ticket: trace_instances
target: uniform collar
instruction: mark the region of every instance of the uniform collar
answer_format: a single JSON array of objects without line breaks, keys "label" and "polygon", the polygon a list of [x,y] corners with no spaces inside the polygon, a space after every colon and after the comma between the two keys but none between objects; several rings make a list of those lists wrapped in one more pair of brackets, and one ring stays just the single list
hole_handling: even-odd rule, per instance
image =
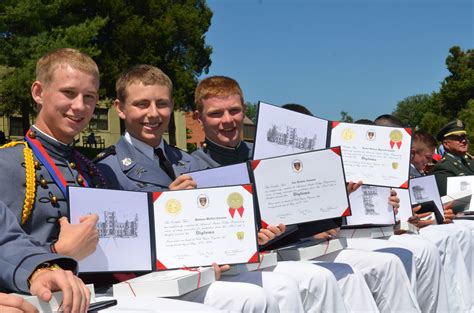
[{"label": "uniform collar", "polygon": [[38,128],[34,125],[30,127],[30,131],[35,133],[36,137],[41,144],[51,157],[62,158],[67,159],[73,155],[74,148],[72,144],[68,145],[61,142],[49,135],[45,133]]},{"label": "uniform collar", "polygon": [[241,141],[236,147],[228,147],[220,145],[207,138],[206,137],[205,142],[206,145],[204,149],[206,153],[210,155],[211,158],[221,165],[228,165],[240,163],[244,162],[249,160],[250,149],[246,144]]},{"label": "uniform collar", "polygon": [[155,155],[154,150],[157,148],[161,148],[164,152],[165,157],[166,157],[166,153],[164,147],[164,143],[163,139],[160,140],[160,144],[156,147],[152,147],[149,145],[132,136],[127,132],[125,132],[124,136],[125,140],[135,148],[142,153],[148,158],[152,160],[156,159],[157,158]]}]

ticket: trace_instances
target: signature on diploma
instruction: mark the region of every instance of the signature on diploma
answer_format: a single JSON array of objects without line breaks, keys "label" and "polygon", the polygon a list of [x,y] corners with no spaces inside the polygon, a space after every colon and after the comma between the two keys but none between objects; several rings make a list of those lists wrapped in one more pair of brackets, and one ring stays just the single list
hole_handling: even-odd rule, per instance
[{"label": "signature on diploma", "polygon": [[337,208],[332,206],[328,206],[325,208],[321,208],[321,211],[324,212],[328,212],[336,209]]},{"label": "signature on diploma", "polygon": [[242,252],[244,250],[240,249],[233,249],[229,250],[225,250],[224,252],[226,256],[234,256]]}]

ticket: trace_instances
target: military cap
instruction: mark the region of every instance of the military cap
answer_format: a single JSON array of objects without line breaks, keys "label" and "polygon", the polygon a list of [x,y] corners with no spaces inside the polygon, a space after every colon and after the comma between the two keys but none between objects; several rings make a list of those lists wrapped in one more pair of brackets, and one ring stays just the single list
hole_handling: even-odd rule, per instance
[{"label": "military cap", "polygon": [[457,119],[452,121],[447,124],[438,132],[437,137],[436,135],[437,140],[441,141],[448,136],[453,135],[466,135],[466,133],[465,126],[463,122]]}]

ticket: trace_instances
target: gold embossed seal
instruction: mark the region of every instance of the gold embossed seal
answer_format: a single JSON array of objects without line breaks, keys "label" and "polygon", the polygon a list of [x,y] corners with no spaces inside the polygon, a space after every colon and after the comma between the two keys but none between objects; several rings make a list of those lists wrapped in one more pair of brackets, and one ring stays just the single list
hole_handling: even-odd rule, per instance
[{"label": "gold embossed seal", "polygon": [[182,207],[181,203],[178,200],[174,199],[168,199],[165,205],[165,209],[168,214],[173,215],[177,215],[181,213]]}]

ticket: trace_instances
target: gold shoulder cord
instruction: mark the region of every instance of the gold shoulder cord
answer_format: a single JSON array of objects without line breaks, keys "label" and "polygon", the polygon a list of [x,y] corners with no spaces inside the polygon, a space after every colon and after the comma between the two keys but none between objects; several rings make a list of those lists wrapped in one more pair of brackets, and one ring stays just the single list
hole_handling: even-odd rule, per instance
[{"label": "gold shoulder cord", "polygon": [[33,153],[31,149],[28,146],[27,142],[18,141],[8,143],[0,147],[2,148],[12,147],[22,143],[25,147],[23,151],[24,155],[25,164],[26,172],[26,187],[24,203],[21,220],[21,223],[24,224],[27,220],[31,213],[33,207],[35,196],[35,171]]}]

